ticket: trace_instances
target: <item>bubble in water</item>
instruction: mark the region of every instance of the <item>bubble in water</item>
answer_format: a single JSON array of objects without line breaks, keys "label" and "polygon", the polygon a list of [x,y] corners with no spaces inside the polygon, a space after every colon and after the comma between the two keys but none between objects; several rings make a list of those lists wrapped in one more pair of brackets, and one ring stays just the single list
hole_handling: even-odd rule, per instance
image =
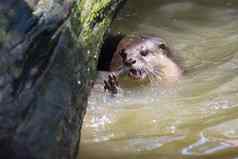
[{"label": "bubble in water", "polygon": [[175,126],[171,126],[170,129],[171,133],[175,133],[176,129],[176,127]]},{"label": "bubble in water", "polygon": [[77,82],[80,86],[81,82],[81,81],[77,81]]}]

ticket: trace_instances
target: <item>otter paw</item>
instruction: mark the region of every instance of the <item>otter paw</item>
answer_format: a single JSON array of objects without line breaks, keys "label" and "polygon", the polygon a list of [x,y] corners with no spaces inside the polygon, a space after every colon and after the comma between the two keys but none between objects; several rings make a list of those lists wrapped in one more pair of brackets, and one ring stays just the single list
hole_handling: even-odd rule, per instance
[{"label": "otter paw", "polygon": [[112,73],[112,75],[111,73],[108,77],[108,80],[104,80],[104,90],[110,92],[112,94],[117,94],[119,89],[119,85],[117,76],[116,75]]}]

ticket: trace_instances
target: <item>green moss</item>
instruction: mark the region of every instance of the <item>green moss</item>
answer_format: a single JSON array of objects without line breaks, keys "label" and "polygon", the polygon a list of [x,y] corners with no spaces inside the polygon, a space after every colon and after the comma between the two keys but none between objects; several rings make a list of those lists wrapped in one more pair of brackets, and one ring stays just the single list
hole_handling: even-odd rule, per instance
[{"label": "green moss", "polygon": [[111,7],[114,3],[119,3],[117,2],[113,2],[110,0],[81,0],[75,5],[74,12],[73,10],[74,15],[71,20],[71,28],[74,35],[75,39],[82,47],[86,49],[87,54],[83,56],[86,56],[89,72],[92,75],[94,75],[96,71],[96,67],[98,54],[100,48],[103,41],[103,38],[106,31],[109,27],[111,23],[112,17],[112,15],[114,11]]},{"label": "green moss", "polygon": [[[105,17],[102,21],[97,24],[99,26],[96,26],[92,27],[92,24],[96,22],[97,18],[101,16],[101,17],[106,15],[103,15],[103,11],[109,4],[110,6],[110,0],[98,0],[94,3],[90,2],[92,1],[87,1],[83,0],[79,7],[80,11],[81,9],[80,23],[82,28],[80,36],[81,40],[83,40],[83,42],[87,43],[88,39],[89,40],[96,35],[95,32],[96,30],[96,33],[101,31],[104,32],[105,30],[105,28],[107,28],[110,23],[105,23],[109,20],[104,20],[110,18]],[[101,25],[105,25],[105,27],[101,27],[103,26]],[[109,16],[108,14],[107,16]]]}]

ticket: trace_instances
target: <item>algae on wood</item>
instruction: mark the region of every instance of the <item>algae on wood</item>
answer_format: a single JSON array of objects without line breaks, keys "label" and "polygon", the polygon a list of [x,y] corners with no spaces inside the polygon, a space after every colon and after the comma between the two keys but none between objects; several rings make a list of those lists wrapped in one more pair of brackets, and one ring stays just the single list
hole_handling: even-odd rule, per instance
[{"label": "algae on wood", "polygon": [[87,103],[87,98],[90,87],[90,80],[94,77],[99,49],[102,43],[104,34],[110,25],[111,21],[117,10],[125,0],[24,0],[9,0],[0,2],[0,100],[0,158],[15,158],[19,159],[23,158],[46,159],[72,159],[78,157],[78,151],[80,136],[80,131]]}]

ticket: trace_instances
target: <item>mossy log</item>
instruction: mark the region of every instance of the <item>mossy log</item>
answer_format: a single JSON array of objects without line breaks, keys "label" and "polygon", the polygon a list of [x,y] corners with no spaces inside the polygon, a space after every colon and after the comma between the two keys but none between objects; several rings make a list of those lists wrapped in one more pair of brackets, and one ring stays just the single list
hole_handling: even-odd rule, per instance
[{"label": "mossy log", "polygon": [[87,104],[87,99],[90,87],[90,82],[95,76],[98,53],[102,43],[105,33],[109,27],[118,9],[126,0],[15,0],[8,0],[6,1],[0,1],[0,158],[8,159],[73,159],[78,158],[79,154],[80,131]]}]

